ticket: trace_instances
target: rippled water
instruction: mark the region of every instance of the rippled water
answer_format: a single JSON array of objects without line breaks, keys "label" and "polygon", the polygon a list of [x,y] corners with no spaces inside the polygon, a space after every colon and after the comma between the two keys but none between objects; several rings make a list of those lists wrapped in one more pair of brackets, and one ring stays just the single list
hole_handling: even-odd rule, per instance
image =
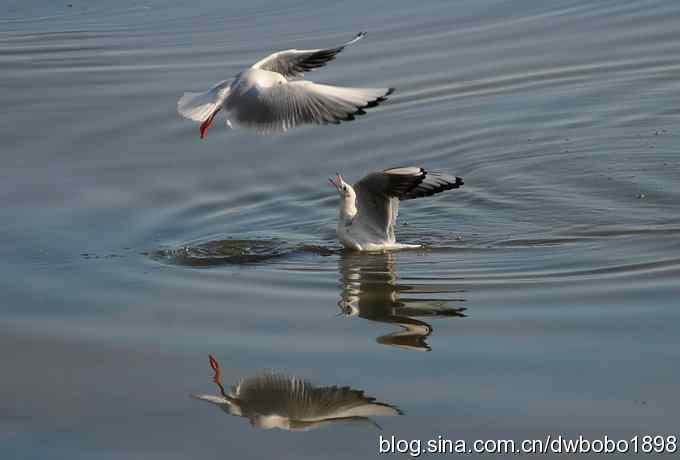
[{"label": "rippled water", "polygon": [[[0,457],[5,458],[371,458],[377,456],[377,435],[417,438],[542,438],[549,433],[591,437],[678,432],[680,293],[680,97],[680,3],[673,1],[586,1],[338,2],[331,4],[248,2],[58,2],[9,0],[0,7],[0,159],[0,258],[0,359]],[[198,91],[279,49],[337,45],[364,29],[369,37],[311,76],[314,81],[351,86],[397,87],[391,100],[357,121],[338,126],[299,128],[284,136],[267,137],[219,126],[200,142],[197,127],[175,115],[176,99],[185,91]],[[220,359],[225,385],[270,371],[307,380],[318,388],[347,387],[403,410],[402,416],[374,418],[376,424],[336,424],[304,433],[256,429],[188,397],[214,391],[208,353]],[[444,169],[466,178],[464,188],[402,205],[398,239],[427,243],[426,249],[388,254],[344,254],[335,238],[336,196],[325,179],[336,171],[355,181],[368,170],[407,164]]]}]

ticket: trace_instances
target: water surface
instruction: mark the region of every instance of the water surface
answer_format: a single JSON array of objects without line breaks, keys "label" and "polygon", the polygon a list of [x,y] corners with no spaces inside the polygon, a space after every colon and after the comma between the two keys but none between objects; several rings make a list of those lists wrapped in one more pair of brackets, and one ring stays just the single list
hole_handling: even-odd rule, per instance
[{"label": "water surface", "polygon": [[[9,2],[0,7],[0,160],[0,236],[0,361],[0,457],[5,458],[374,458],[379,434],[404,438],[542,438],[547,434],[624,437],[677,431],[680,345],[680,161],[679,4],[674,1],[503,1],[339,3],[313,6],[306,2],[126,2]],[[336,126],[300,128],[284,136],[265,137],[217,126],[200,142],[197,126],[175,115],[176,99],[185,91],[198,91],[279,49],[337,45],[364,29],[368,37],[309,78],[322,83],[398,88],[388,102],[357,121]],[[189,398],[189,394],[214,392],[207,354],[219,358],[225,383],[268,372],[297,376],[321,387],[351,387],[399,408],[405,415],[375,418],[382,431],[369,424],[334,424],[304,433],[258,429]],[[353,181],[369,170],[413,163],[464,176],[464,188],[402,205],[398,238],[428,248],[391,254],[344,254],[335,239],[336,197],[326,178],[337,171]]]}]

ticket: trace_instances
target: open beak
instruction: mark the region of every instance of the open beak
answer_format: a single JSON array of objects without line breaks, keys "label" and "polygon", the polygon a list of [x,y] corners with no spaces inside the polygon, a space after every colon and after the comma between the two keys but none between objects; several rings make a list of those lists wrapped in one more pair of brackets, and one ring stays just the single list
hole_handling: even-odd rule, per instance
[{"label": "open beak", "polygon": [[336,173],[336,177],[335,179],[331,178],[329,178],[329,182],[339,191],[341,189],[343,181],[341,175],[338,173]]}]

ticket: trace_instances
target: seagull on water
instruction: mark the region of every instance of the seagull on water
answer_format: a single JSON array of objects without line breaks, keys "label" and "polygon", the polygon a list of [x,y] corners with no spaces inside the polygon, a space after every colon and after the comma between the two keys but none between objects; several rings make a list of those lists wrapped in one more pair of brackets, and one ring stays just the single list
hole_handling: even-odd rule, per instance
[{"label": "seagull on water", "polygon": [[222,81],[204,93],[185,93],[179,100],[177,106],[178,113],[185,118],[200,122],[200,138],[205,138],[217,113],[224,109],[228,114],[227,124],[231,127],[234,123],[253,129],[262,134],[285,132],[289,129],[304,124],[338,124],[342,121],[354,120],[356,115],[365,115],[364,109],[376,106],[392,93],[395,88],[352,88],[324,85],[301,79],[304,73],[324,66],[346,47],[355,43],[365,37],[366,33],[361,31],[355,38],[336,48],[302,50],[292,49],[273,53],[235,76],[233,80]]},{"label": "seagull on water", "polygon": [[366,396],[363,391],[337,386],[317,387],[302,379],[280,374],[268,374],[242,379],[227,392],[221,382],[221,374],[219,364],[214,357],[210,355],[210,363],[214,373],[213,380],[220,390],[220,395],[191,395],[196,398],[216,405],[228,414],[248,418],[252,426],[267,429],[277,428],[292,431],[306,431],[337,422],[353,422],[366,423],[380,427],[369,417],[402,415],[402,411],[395,406],[377,401],[372,397]]},{"label": "seagull on water", "polygon": [[395,228],[400,201],[433,195],[451,189],[458,188],[463,185],[463,179],[440,171],[428,171],[422,168],[410,166],[393,168],[370,173],[352,186],[344,181],[338,172],[335,179],[329,178],[330,183],[335,187],[340,197],[339,215],[337,227],[337,234],[340,241],[346,248],[361,251],[377,251],[421,247],[421,245],[395,243]]}]

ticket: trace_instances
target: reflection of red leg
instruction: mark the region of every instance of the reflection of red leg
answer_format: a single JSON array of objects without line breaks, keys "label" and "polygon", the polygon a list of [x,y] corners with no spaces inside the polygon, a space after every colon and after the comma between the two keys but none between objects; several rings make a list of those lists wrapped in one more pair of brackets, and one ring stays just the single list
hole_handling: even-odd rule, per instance
[{"label": "reflection of red leg", "polygon": [[214,381],[216,382],[220,380],[221,374],[219,366],[219,364],[215,358],[211,355],[209,355],[209,358],[211,367],[215,372],[214,377]]},{"label": "reflection of red leg", "polygon": [[203,139],[207,136],[207,132],[210,127],[212,126],[213,120],[217,113],[219,112],[220,108],[217,108],[200,126],[200,138]]},{"label": "reflection of red leg", "polygon": [[222,395],[226,398],[228,397],[224,388],[221,382],[221,373],[220,369],[219,364],[215,358],[210,354],[209,357],[211,367],[214,371],[214,376],[213,378],[214,382],[218,387]]}]

